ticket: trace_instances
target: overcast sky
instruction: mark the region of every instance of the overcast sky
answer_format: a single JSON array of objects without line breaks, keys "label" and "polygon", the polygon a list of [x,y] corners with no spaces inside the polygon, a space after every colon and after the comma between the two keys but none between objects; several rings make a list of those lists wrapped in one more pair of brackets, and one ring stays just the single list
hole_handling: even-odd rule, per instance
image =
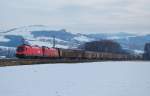
[{"label": "overcast sky", "polygon": [[53,28],[51,29],[60,29],[64,28],[70,31],[80,33],[78,32],[91,33],[97,32],[95,33],[105,32],[109,33],[118,32],[127,32],[141,34],[145,34],[150,33],[150,0],[0,0],[0,29],[8,29],[16,27],[31,25],[47,25],[51,27]]}]

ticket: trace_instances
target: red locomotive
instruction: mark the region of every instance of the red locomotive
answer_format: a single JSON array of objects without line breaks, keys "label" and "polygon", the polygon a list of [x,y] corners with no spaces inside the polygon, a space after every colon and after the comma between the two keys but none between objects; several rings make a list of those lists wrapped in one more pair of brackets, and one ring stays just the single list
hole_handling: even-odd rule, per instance
[{"label": "red locomotive", "polygon": [[58,58],[59,57],[58,50],[54,48],[50,48],[43,46],[42,47],[36,46],[32,46],[24,44],[20,46],[19,45],[16,51],[16,56],[20,58],[43,58],[41,57],[49,58],[47,57],[52,58]]}]

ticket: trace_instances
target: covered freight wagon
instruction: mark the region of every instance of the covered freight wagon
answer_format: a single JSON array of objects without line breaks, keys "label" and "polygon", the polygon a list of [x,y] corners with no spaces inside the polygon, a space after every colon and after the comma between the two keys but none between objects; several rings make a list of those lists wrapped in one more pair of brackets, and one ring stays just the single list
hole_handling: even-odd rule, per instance
[{"label": "covered freight wagon", "polygon": [[59,48],[59,50],[58,48],[59,52],[60,58],[66,58],[75,59],[79,59],[83,58],[84,51],[80,50],[64,49]]}]

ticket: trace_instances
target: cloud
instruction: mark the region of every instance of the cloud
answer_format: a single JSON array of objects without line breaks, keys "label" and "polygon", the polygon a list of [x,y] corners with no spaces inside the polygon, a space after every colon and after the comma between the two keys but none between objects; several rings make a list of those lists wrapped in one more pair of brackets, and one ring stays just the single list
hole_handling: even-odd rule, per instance
[{"label": "cloud", "polygon": [[145,34],[150,32],[150,6],[149,8],[150,1],[148,0],[85,0],[53,0],[1,0],[0,3],[0,11],[1,13],[0,18],[0,22],[1,28],[8,28],[18,26],[30,25],[35,24],[39,24],[48,25],[54,27],[66,28],[67,30],[75,32],[83,32],[87,33],[92,32],[122,32],[124,31],[136,33]]}]

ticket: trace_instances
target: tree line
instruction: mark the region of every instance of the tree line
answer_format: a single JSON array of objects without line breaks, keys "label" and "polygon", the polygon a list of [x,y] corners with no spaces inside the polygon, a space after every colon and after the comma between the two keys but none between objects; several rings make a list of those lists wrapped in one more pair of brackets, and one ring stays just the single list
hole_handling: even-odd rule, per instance
[{"label": "tree line", "polygon": [[120,44],[114,41],[110,40],[99,40],[101,41],[96,41],[88,42],[80,46],[80,50],[81,49],[88,51],[103,52],[119,53],[126,53],[125,50],[123,50]]}]

